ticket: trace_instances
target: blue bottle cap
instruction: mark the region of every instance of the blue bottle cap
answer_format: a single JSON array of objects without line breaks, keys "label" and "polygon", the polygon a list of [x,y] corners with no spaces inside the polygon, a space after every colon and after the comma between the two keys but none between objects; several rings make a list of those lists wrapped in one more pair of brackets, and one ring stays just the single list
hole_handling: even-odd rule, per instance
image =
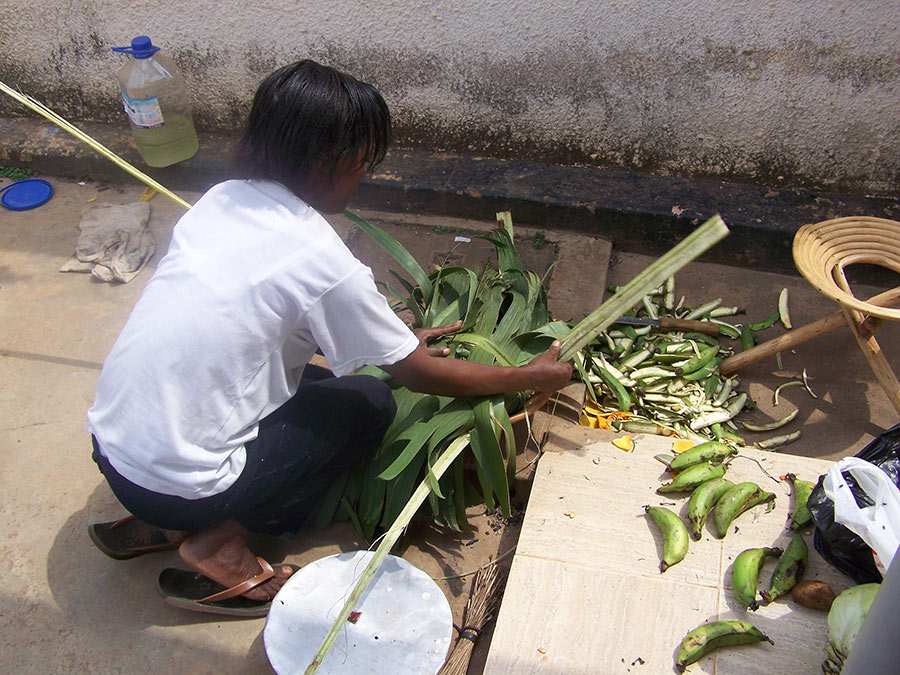
[{"label": "blue bottle cap", "polygon": [[20,181],[0,189],[1,198],[0,203],[9,210],[20,211],[32,209],[42,205],[50,199],[53,193],[53,186],[46,180],[33,178]]},{"label": "blue bottle cap", "polygon": [[113,47],[112,51],[119,53],[125,53],[130,55],[137,59],[144,59],[148,58],[160,50],[160,48],[153,45],[149,36],[137,36],[132,39],[130,47]]}]

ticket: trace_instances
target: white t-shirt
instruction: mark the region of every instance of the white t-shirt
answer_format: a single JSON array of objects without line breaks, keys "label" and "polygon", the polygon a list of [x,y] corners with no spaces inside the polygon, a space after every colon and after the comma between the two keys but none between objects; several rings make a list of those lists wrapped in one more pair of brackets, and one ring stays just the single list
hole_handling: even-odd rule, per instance
[{"label": "white t-shirt", "polygon": [[391,310],[376,288],[371,270],[356,259],[321,215],[280,184],[268,181],[234,181],[213,186],[176,225],[169,250],[142,294],[104,364],[93,407],[88,412],[88,430],[97,437],[102,452],[118,472],[132,482],[152,491],[194,499],[225,491],[239,476],[247,459],[244,444],[257,436],[259,420],[279,407],[296,392],[302,371],[319,346],[338,377],[366,364],[388,365],[406,358],[418,345],[416,337]]}]

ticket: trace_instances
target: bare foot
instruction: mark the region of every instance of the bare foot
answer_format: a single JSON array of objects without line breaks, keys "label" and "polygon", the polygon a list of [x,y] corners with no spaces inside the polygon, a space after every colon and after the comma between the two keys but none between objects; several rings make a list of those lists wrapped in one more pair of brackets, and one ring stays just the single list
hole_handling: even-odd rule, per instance
[{"label": "bare foot", "polygon": [[[227,589],[255,576],[262,571],[256,557],[247,547],[246,538],[249,533],[235,521],[229,520],[215,527],[192,534],[180,544],[179,553],[185,563],[208,578],[217,582]],[[243,594],[247,598],[260,601],[271,600],[294,571],[291,567],[274,566],[275,576],[271,579]]]}]

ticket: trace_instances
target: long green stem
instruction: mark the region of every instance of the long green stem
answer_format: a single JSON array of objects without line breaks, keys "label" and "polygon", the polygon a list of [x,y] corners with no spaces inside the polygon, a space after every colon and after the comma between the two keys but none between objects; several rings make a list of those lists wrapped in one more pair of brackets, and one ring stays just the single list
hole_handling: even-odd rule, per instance
[{"label": "long green stem", "polygon": [[631,281],[620,289],[597,309],[578,323],[562,341],[559,359],[565,361],[570,360],[593,339],[637,303],[648,293],[659,286],[678,271],[727,236],[729,230],[720,216],[716,215],[708,220],[668,252],[651,264]]},{"label": "long green stem", "polygon": [[149,186],[168,197],[186,209],[190,209],[192,205],[181,198],[110,150],[87,134],[79,129],[49,108],[32,97],[17,91],[0,81],[0,90],[52,122],[88,145],[123,169]]},{"label": "long green stem", "polygon": [[[331,650],[336,639],[345,626],[349,616],[394,545],[430,492],[427,481],[423,481],[384,536],[374,555],[360,577],[326,637],[305,671],[305,675],[311,675],[317,672]],[[470,441],[470,434],[466,434],[453,441],[437,460],[431,469],[436,480],[441,477]]]}]

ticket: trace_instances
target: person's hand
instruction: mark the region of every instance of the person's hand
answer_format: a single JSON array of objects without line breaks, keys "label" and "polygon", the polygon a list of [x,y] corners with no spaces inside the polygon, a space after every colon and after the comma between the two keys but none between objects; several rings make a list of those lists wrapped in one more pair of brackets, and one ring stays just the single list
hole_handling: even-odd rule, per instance
[{"label": "person's hand", "polygon": [[460,329],[462,325],[461,320],[454,323],[441,326],[425,328],[416,328],[413,331],[419,341],[420,345],[430,356],[441,357],[449,355],[450,351],[448,347],[428,347],[428,343],[442,336],[455,332]]},{"label": "person's hand", "polygon": [[546,352],[536,357],[522,368],[529,370],[529,379],[533,380],[531,386],[535,391],[554,392],[563,387],[572,379],[573,367],[572,362],[562,362],[558,360],[561,344],[559,340],[555,340]]}]

